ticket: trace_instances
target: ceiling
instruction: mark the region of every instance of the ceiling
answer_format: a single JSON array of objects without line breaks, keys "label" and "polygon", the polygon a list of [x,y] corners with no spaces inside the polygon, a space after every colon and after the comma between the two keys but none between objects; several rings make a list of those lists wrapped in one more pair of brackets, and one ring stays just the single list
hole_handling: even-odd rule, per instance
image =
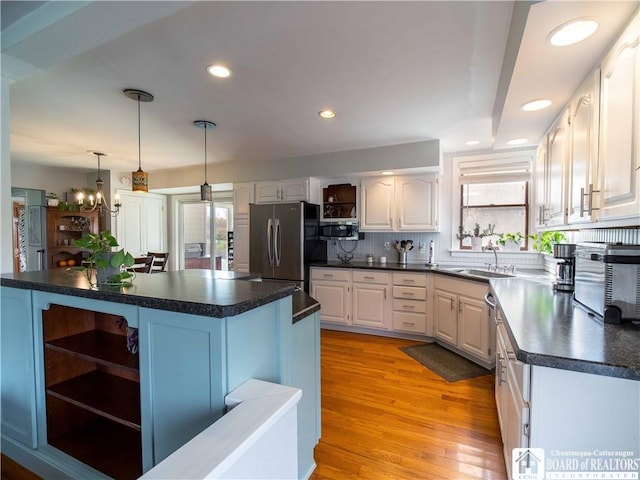
[{"label": "ceiling", "polygon": [[[585,2],[550,1],[533,3],[501,1],[347,2],[109,2],[68,1],[42,2],[2,1],[2,75],[10,79],[10,132],[12,161],[93,169],[96,161],[87,151],[105,151],[104,169],[133,170],[138,164],[137,103],[121,94],[126,87],[152,92],[155,101],[141,104],[141,164],[146,171],[201,164],[204,156],[203,130],[193,126],[193,121],[203,119],[215,122],[218,128],[208,132],[208,162],[261,162],[333,152],[438,139],[444,152],[507,148],[506,140],[526,136],[534,146],[638,6],[638,2],[589,1]],[[544,38],[557,26],[576,17],[591,17],[601,22],[597,34],[578,45],[560,48],[548,47]],[[551,98],[555,104],[544,112],[524,113],[519,107],[529,99]],[[231,78],[221,79],[207,75],[206,66],[220,61],[233,71]],[[334,108],[338,115],[330,121],[316,115],[325,108]],[[465,140],[479,139],[477,146],[466,147]]]}]

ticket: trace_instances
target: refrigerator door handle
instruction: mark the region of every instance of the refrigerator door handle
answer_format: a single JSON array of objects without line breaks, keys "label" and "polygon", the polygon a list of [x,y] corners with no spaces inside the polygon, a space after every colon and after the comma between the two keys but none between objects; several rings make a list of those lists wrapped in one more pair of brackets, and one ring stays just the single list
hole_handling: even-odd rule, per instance
[{"label": "refrigerator door handle", "polygon": [[280,266],[281,250],[281,228],[280,221],[277,217],[275,220],[274,249],[276,266],[278,267]]},{"label": "refrigerator door handle", "polygon": [[273,245],[272,241],[273,237],[273,222],[272,218],[269,218],[267,224],[267,233],[266,231],[267,239],[267,245],[269,264],[271,266],[273,266]]}]

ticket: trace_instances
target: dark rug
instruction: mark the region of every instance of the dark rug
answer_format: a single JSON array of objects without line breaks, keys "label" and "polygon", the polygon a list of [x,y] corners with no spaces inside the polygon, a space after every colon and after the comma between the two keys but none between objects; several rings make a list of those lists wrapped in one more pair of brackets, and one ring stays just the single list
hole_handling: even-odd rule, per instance
[{"label": "dark rug", "polygon": [[468,379],[490,374],[490,371],[476,364],[465,358],[442,347],[435,343],[422,344],[405,347],[399,347],[402,351],[430,370],[442,377],[450,383],[465,379]]}]

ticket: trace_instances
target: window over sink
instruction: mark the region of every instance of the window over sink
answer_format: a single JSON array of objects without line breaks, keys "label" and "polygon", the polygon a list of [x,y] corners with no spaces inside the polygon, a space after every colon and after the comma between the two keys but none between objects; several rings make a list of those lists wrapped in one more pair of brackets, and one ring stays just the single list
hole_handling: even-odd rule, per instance
[{"label": "window over sink", "polygon": [[459,211],[459,220],[456,238],[458,249],[472,249],[475,242],[481,242],[481,246],[495,245],[502,233],[520,233],[525,237],[520,249],[527,250],[527,235],[529,231],[529,207],[532,154],[517,153],[497,156],[463,157],[456,158],[457,175],[453,177],[457,179],[459,195],[458,201]]}]

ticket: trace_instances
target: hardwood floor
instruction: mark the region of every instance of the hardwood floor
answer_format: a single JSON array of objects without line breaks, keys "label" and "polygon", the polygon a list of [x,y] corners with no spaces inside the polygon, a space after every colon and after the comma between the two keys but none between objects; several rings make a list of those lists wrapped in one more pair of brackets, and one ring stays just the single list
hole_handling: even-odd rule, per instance
[{"label": "hardwood floor", "polygon": [[[489,375],[450,384],[403,353],[398,347],[418,343],[413,341],[324,330],[321,339],[322,367],[322,438],[315,451],[317,467],[310,479],[423,480],[434,479],[459,480],[470,479],[505,479],[506,475],[493,393],[493,375]],[[2,462],[2,480],[31,480],[39,478],[22,471],[3,455]]]},{"label": "hardwood floor", "polygon": [[405,354],[398,347],[418,343],[406,340],[323,330],[321,343],[322,407],[322,438],[315,450],[316,468],[311,480],[360,478],[373,480],[384,479],[506,479],[506,474],[494,398],[493,376],[489,374],[481,377],[450,383],[433,373]]}]

